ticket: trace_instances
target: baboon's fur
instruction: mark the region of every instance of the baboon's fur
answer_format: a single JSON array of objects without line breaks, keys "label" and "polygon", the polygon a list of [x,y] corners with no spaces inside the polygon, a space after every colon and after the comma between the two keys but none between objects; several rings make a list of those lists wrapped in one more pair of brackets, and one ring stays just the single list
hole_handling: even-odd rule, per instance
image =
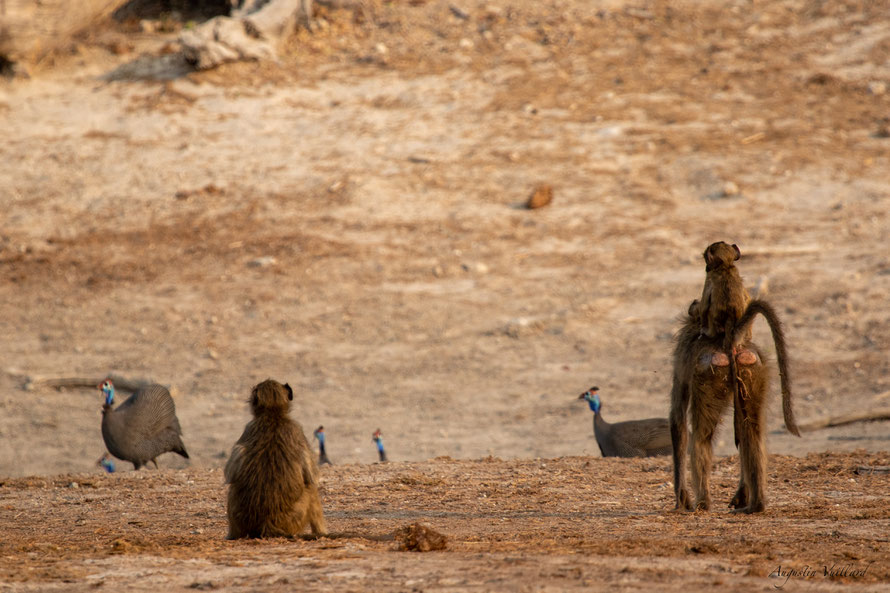
[{"label": "baboon's fur", "polygon": [[[712,441],[717,426],[727,407],[732,403],[734,411],[734,427],[741,466],[738,490],[730,503],[735,512],[755,513],[765,509],[764,483],[766,455],[764,439],[766,399],[769,383],[768,371],[759,348],[744,337],[757,313],[763,315],[769,323],[775,343],[782,386],[784,418],[789,431],[799,435],[793,416],[786,347],[779,319],[770,305],[763,300],[753,300],[736,324],[731,340],[742,340],[739,351],[754,353],[755,363],[742,365],[738,371],[736,396],[730,385],[730,366],[713,366],[712,359],[714,353],[721,351],[725,344],[724,336],[710,337],[701,332],[700,307],[694,302],[690,306],[677,336],[674,352],[670,418],[674,468],[675,508],[679,510],[710,509],[709,478],[712,465]],[[696,500],[691,499],[686,487],[687,413],[691,418],[691,460],[692,484]]]},{"label": "baboon's fur", "polygon": [[229,486],[227,506],[230,539],[249,537],[256,538],[299,535],[308,524],[313,535],[324,535],[326,530],[318,488],[318,468],[301,426],[288,416],[293,395],[292,388],[272,380],[266,380],[253,388],[249,403],[254,418],[247,424],[242,435],[235,445],[225,468],[225,478]]}]

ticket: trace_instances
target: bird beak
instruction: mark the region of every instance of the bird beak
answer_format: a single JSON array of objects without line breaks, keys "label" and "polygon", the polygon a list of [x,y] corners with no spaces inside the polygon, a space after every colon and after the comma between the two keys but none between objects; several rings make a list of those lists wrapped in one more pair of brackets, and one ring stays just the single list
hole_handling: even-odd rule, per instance
[{"label": "bird beak", "polygon": [[579,395],[577,399],[584,399],[589,393],[589,391],[586,391]]}]

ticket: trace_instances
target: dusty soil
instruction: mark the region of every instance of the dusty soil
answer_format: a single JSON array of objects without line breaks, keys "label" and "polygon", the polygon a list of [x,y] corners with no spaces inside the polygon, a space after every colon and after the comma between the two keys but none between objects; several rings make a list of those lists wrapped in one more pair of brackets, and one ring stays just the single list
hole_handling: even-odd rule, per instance
[{"label": "dusty soil", "polygon": [[[4,486],[3,529],[60,521],[45,538],[23,530],[3,546],[8,575],[21,563],[35,568],[24,588],[100,574],[152,589],[139,575],[158,570],[183,587],[204,588],[201,578],[181,577],[180,568],[232,566],[234,575],[274,582],[272,564],[300,558],[284,579],[334,574],[331,589],[368,588],[373,562],[389,557],[390,569],[372,572],[381,584],[449,589],[547,588],[551,579],[596,580],[606,573],[617,586],[682,571],[680,586],[761,579],[774,561],[826,562],[846,553],[845,541],[865,541],[856,560],[886,555],[885,479],[849,475],[854,462],[880,463],[890,435],[887,422],[860,423],[789,436],[773,396],[768,449],[781,455],[859,451],[827,458],[837,472],[804,469],[820,457],[779,458],[770,486],[774,504],[763,518],[670,515],[667,460],[623,463],[593,460],[421,463],[434,457],[528,459],[597,454],[589,411],[575,396],[593,383],[601,387],[605,417],[611,421],[667,415],[672,339],[677,317],[701,291],[703,247],[718,238],[739,244],[745,281],[776,304],[786,324],[799,422],[890,407],[890,255],[890,7],[881,2],[768,0],[753,2],[464,1],[460,18],[446,1],[367,3],[364,10],[320,12],[320,30],[290,40],[277,64],[240,64],[192,74],[176,55],[176,31],[142,34],[134,22],[110,23],[32,71],[32,79],[0,82],[0,476],[90,474],[89,478],[35,478],[33,483],[91,482],[102,498],[81,509],[93,488],[44,490],[15,480]],[[420,515],[455,538],[454,553],[390,557],[385,546],[358,542],[224,544],[218,470],[247,418],[244,401],[251,386],[267,376],[291,383],[299,395],[294,414],[308,431],[324,423],[335,468],[325,471],[334,525],[387,529]],[[172,384],[191,462],[164,455],[163,472],[101,476],[94,463],[102,452],[98,390],[22,389],[29,379],[102,376],[113,373]],[[170,515],[139,512],[142,486],[175,498]],[[377,458],[370,433],[381,427],[390,459],[418,463],[365,467]],[[539,182],[554,186],[553,203],[535,211],[521,206]],[[498,558],[503,584],[484,581],[482,553]],[[537,479],[532,497],[513,501],[508,483]],[[76,519],[103,531],[94,542],[70,534]],[[405,471],[420,476],[393,500],[387,499]],[[718,453],[732,455],[732,437],[719,434]],[[487,487],[511,507],[478,500]],[[704,555],[687,552],[699,536],[707,539]],[[348,492],[380,487],[356,504]],[[758,326],[755,338],[770,350],[767,329]],[[465,514],[468,499],[488,510]],[[126,554],[107,555],[118,538]],[[162,32],[180,26],[166,15]],[[662,540],[652,526],[670,524]]]},{"label": "dusty soil", "polygon": [[758,516],[733,516],[724,507],[736,485],[736,459],[723,457],[715,466],[714,487],[720,510],[694,514],[673,512],[668,458],[630,460],[572,457],[547,460],[454,460],[442,457],[433,461],[324,467],[323,499],[330,530],[362,533],[377,538],[420,520],[448,538],[446,550],[424,553],[398,551],[398,542],[350,536],[312,541],[225,541],[224,493],[220,469],[143,471],[109,475],[77,474],[7,480],[0,487],[0,506],[6,519],[0,551],[0,579],[4,591],[107,590],[120,591],[256,590],[271,591],[479,591],[652,590],[653,585],[676,592],[720,586],[722,590],[886,590],[890,553],[890,477],[886,474],[856,474],[856,467],[890,464],[889,455],[856,453],[772,457],[769,475],[770,508]]}]

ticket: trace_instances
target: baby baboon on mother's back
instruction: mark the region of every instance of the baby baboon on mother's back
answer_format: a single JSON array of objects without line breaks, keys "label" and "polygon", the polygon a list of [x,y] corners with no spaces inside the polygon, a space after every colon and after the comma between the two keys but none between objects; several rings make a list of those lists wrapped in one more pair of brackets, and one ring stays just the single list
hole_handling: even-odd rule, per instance
[{"label": "baby baboon on mother's back", "polygon": [[[703,254],[706,262],[706,277],[701,298],[698,305],[701,325],[701,333],[712,339],[721,334],[731,335],[738,320],[744,313],[750,300],[750,296],[745,288],[738,270],[734,263],[741,255],[739,248],[734,244],[730,245],[721,241],[710,244]],[[750,341],[750,331],[745,338]]]},{"label": "baby baboon on mother's back", "polygon": [[318,468],[301,426],[288,416],[293,394],[291,387],[269,379],[253,387],[249,403],[254,418],[246,426],[242,435],[235,445],[225,468],[225,479],[229,485],[227,508],[229,528],[228,539],[249,537],[254,538],[298,535],[309,525],[313,535],[324,535],[326,530],[318,488]]}]

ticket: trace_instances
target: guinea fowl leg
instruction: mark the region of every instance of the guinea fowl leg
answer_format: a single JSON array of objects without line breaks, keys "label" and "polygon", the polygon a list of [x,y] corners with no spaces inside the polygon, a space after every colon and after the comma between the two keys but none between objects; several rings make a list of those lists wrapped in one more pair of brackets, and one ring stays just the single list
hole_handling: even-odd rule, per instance
[{"label": "guinea fowl leg", "polygon": [[155,469],[159,469],[159,467],[156,461],[156,459],[152,459],[151,462],[154,464],[155,468]]}]

